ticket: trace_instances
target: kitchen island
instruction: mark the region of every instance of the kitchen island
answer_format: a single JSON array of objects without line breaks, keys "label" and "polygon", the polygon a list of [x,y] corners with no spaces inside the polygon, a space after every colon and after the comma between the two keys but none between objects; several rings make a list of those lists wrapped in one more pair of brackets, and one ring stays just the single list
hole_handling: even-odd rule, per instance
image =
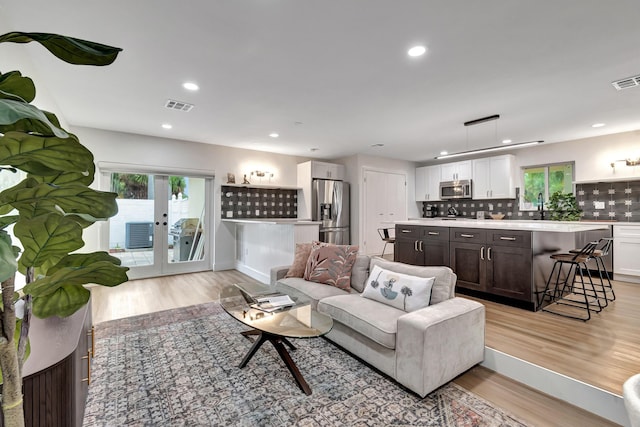
[{"label": "kitchen island", "polygon": [[446,265],[451,267],[458,276],[456,291],[532,310],[538,310],[537,296],[544,288],[553,265],[550,255],[575,249],[575,243],[581,234],[595,230],[608,230],[611,225],[596,223],[542,221],[524,221],[510,220],[506,221],[461,219],[425,219],[396,222],[396,240],[394,256],[395,261],[418,265]]},{"label": "kitchen island", "polygon": [[270,269],[275,266],[292,264],[296,243],[306,243],[319,239],[319,229],[321,222],[294,218],[265,218],[263,219],[222,219],[222,223],[234,228],[236,245],[235,268],[255,279],[268,284],[270,280]]}]

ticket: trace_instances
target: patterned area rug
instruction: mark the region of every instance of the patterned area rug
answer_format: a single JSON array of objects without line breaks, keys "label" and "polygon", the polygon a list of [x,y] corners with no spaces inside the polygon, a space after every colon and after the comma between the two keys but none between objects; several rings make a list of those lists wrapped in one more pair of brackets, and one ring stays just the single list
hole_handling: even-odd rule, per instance
[{"label": "patterned area rug", "polygon": [[525,424],[468,391],[450,383],[421,399],[323,339],[293,340],[298,349],[291,354],[314,393],[307,397],[299,388],[271,345],[265,344],[243,370],[236,367],[252,343],[239,333],[247,328],[227,315],[216,302],[199,305],[101,323],[96,326],[96,352],[84,421],[85,426],[354,426],[418,425],[423,426],[521,426]]}]

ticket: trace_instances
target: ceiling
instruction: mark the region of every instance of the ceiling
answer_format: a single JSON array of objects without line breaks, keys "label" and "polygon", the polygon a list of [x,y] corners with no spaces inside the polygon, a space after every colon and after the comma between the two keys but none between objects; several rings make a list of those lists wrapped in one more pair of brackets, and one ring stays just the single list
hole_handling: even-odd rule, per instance
[{"label": "ceiling", "polygon": [[[21,45],[41,72],[36,85],[46,86],[68,124],[294,155],[329,159],[361,153],[420,162],[431,160],[443,150],[451,152],[500,145],[503,139],[521,142],[540,139],[549,143],[640,129],[640,87],[617,91],[610,82],[640,74],[640,2],[633,0],[604,1],[600,0],[438,0],[193,0],[186,2],[162,0],[65,0],[59,1],[27,0],[0,5],[7,31],[53,32],[124,48],[115,63],[105,68],[72,66],[57,60],[39,45]],[[164,106],[168,98],[196,105],[190,112],[169,110]],[[466,128],[463,122],[499,113],[501,119]],[[405,52],[418,43],[429,48],[424,56],[412,59]],[[196,82],[201,90],[191,93],[181,86],[184,81]],[[2,71],[18,68],[20,64],[2,64]],[[163,130],[162,123],[171,123],[173,129]],[[592,128],[599,121],[604,127]]]}]

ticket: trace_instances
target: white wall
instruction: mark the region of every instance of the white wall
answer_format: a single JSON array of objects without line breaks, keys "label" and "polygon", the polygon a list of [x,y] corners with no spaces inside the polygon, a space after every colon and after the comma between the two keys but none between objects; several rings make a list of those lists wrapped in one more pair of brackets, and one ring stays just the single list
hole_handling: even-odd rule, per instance
[{"label": "white wall", "polygon": [[[103,162],[126,163],[137,165],[206,170],[216,174],[214,181],[214,241],[213,268],[217,270],[235,268],[235,242],[234,227],[220,221],[220,185],[226,183],[226,174],[230,172],[236,174],[236,182],[242,182],[242,176],[253,170],[267,170],[275,172],[270,185],[296,186],[297,164],[309,159],[298,157],[199,143],[79,127],[69,129],[78,136],[83,144],[94,153],[96,163]],[[100,228],[102,224],[86,229],[84,237],[87,244],[84,250],[91,251],[100,249]],[[101,183],[95,182],[94,187],[98,187]]]}]

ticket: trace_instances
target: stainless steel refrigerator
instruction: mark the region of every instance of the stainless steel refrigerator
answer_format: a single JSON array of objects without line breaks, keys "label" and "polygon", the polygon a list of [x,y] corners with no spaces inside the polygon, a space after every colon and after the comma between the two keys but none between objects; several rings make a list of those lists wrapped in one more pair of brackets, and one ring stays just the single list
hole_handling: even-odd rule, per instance
[{"label": "stainless steel refrigerator", "polygon": [[349,244],[350,240],[350,235],[349,224],[350,218],[349,205],[349,184],[342,181],[319,179],[312,180],[312,219],[316,221],[322,221],[319,232],[319,241],[336,244]]}]

